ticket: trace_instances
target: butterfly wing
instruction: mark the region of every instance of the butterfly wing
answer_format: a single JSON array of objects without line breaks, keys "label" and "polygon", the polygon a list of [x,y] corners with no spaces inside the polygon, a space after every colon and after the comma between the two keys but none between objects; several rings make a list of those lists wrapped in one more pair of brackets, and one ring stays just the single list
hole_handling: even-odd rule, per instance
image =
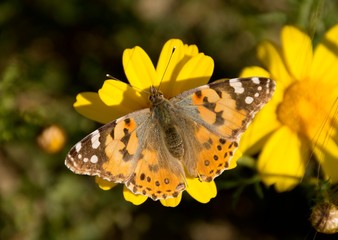
[{"label": "butterfly wing", "polygon": [[179,193],[185,189],[185,175],[183,166],[181,162],[170,154],[164,142],[163,132],[152,122],[153,126],[149,125],[150,131],[146,142],[142,150],[141,155],[137,163],[137,165],[131,179],[125,184],[134,194],[142,194],[152,198],[153,200],[170,198],[173,197],[177,197]]},{"label": "butterfly wing", "polygon": [[65,161],[65,165],[72,171],[78,174],[83,174],[87,175],[98,176],[112,182],[123,183],[127,181],[131,177],[141,153],[141,149],[140,145],[146,133],[146,124],[150,115],[149,109],[145,109],[127,115],[107,124],[96,130],[90,134],[74,146],[69,152]]},{"label": "butterfly wing", "polygon": [[181,108],[183,113],[189,113],[189,117],[199,124],[204,126],[212,132],[227,139],[236,139],[240,134],[244,132],[248,125],[252,120],[255,114],[269,101],[273,94],[275,87],[275,82],[267,78],[261,78],[256,77],[252,78],[248,78],[222,79],[207,85],[202,86],[185,92],[172,99],[175,105]]},{"label": "butterfly wing", "polygon": [[201,87],[184,92],[171,100],[177,107],[179,112],[192,121],[196,126],[194,135],[199,145],[190,147],[198,152],[197,159],[185,158],[184,161],[188,171],[193,176],[199,176],[202,181],[210,181],[224,171],[229,166],[230,160],[238,146],[239,137],[246,129],[256,113],[269,101],[273,94],[275,87],[275,83],[271,79],[254,77],[255,78],[238,78],[227,80],[223,79]]},{"label": "butterfly wing", "polygon": [[151,114],[149,109],[145,109],[127,115],[103,126],[86,137],[78,143],[71,149],[66,158],[65,163],[68,168],[75,173],[94,176],[98,176],[109,181],[117,183],[124,183],[130,190],[136,194],[143,194],[155,200],[176,196],[185,189],[184,172],[182,164],[178,160],[173,158],[165,147],[162,134],[157,125],[158,123],[151,120]]},{"label": "butterfly wing", "polygon": [[193,176],[199,176],[200,180],[210,182],[216,177],[220,175],[223,171],[229,168],[230,161],[238,147],[238,140],[230,140],[219,136],[211,132],[203,126],[200,125],[196,127],[196,137],[198,142],[200,146],[197,156],[195,160],[189,159],[190,158],[185,159],[187,166],[191,166],[186,170]]}]

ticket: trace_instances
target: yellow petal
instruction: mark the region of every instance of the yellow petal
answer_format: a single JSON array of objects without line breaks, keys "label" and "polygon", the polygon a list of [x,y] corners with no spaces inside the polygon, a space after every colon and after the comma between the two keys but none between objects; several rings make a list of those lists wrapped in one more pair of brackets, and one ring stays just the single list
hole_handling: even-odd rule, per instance
[{"label": "yellow petal", "polygon": [[195,45],[189,45],[185,44],[184,47],[184,51],[186,55],[193,56],[197,55],[199,52],[198,47]]},{"label": "yellow petal", "polygon": [[188,178],[186,179],[187,183],[187,192],[196,200],[202,203],[206,203],[210,201],[210,199],[216,197],[217,193],[217,190],[216,185],[214,181],[208,182],[202,182],[197,178]]},{"label": "yellow petal", "polygon": [[97,176],[95,177],[95,181],[102,190],[109,190],[117,185],[117,184],[106,180]]},{"label": "yellow petal", "polygon": [[303,32],[296,28],[292,26],[285,26],[282,30],[281,37],[283,53],[286,64],[291,74],[294,78],[298,80],[302,80],[308,77],[311,67],[313,55],[312,57],[312,43],[310,37]]},{"label": "yellow petal", "polygon": [[302,147],[303,144],[296,134],[292,132],[289,128],[283,126],[272,135],[269,139],[258,159],[257,167],[264,183],[269,186],[271,185],[275,185],[276,190],[280,192],[290,190],[299,183],[305,172],[305,160],[308,157],[305,153],[305,148]]},{"label": "yellow petal", "polygon": [[328,179],[332,182],[334,183],[338,183],[338,170],[337,172],[338,166],[338,146],[336,142],[331,138],[330,137],[326,139],[324,143],[315,145],[314,150],[314,152],[316,156],[325,175],[326,179]]},{"label": "yellow petal", "polygon": [[137,195],[133,193],[125,186],[124,185],[123,191],[123,195],[126,201],[128,201],[134,204],[135,205],[139,205],[143,203],[147,200],[148,197],[143,195],[137,194]]},{"label": "yellow petal", "polygon": [[241,158],[243,154],[241,150],[239,149],[238,148],[235,152],[235,153],[230,162],[230,164],[227,170],[230,170],[236,167],[237,165],[237,161]]},{"label": "yellow petal", "polygon": [[271,75],[271,78],[275,80],[277,83],[278,87],[280,91],[284,91],[293,81],[293,79],[291,79],[290,75],[280,54],[276,48],[275,49],[274,45],[269,42],[266,41],[264,42],[258,46],[257,52],[258,58],[262,61],[263,65],[267,68]]},{"label": "yellow petal", "polygon": [[247,67],[242,70],[239,76],[239,77],[243,78],[248,77],[252,77],[257,76],[271,78],[271,76],[269,72],[268,72],[264,69],[260,67],[256,66],[250,66],[252,67]]},{"label": "yellow petal", "polygon": [[310,75],[313,80],[322,82],[322,83],[330,86],[334,85],[338,89],[338,80],[337,82],[338,71],[338,23],[328,31],[318,46],[316,47]]},{"label": "yellow petal", "polygon": [[55,124],[52,124],[52,125],[45,128],[43,130],[39,136],[37,136],[37,140],[38,144],[41,148],[43,150],[49,153],[53,154],[61,151],[64,147],[66,140],[66,135],[63,128]]},{"label": "yellow petal", "polygon": [[154,67],[149,57],[142,48],[137,46],[131,49],[126,49],[123,54],[123,64],[124,70],[130,84],[134,87],[140,90],[148,89],[152,86],[157,86],[159,81]]},{"label": "yellow petal", "polygon": [[178,75],[184,65],[191,57],[191,55],[186,55],[185,48],[182,41],[178,39],[171,39],[165,43],[161,52],[156,69],[158,75],[161,82],[160,89],[167,98],[173,97],[173,89],[175,88]]},{"label": "yellow petal", "polygon": [[250,155],[258,153],[263,147],[268,138],[271,133],[278,129],[281,125],[277,118],[277,113],[276,113],[279,102],[281,101],[278,95],[282,95],[277,88],[275,94],[271,100],[258,112],[254,118],[253,122],[250,124],[248,128],[241,137],[239,145],[239,148],[242,152]]},{"label": "yellow petal", "polygon": [[176,207],[180,202],[182,197],[182,193],[181,193],[175,198],[161,199],[160,201],[163,206],[170,207]]},{"label": "yellow petal", "polygon": [[98,92],[101,99],[106,105],[114,107],[114,111],[116,111],[116,115],[122,116],[128,113],[148,107],[148,102],[149,102],[145,93],[141,93],[128,85],[120,81],[112,80],[106,80],[101,88]]},{"label": "yellow petal", "polygon": [[[184,48],[183,43],[181,40],[177,39],[171,39],[165,43],[160,54],[158,62],[156,67],[156,71],[159,77],[159,80],[162,80],[161,85],[165,82],[170,81],[170,79],[175,79],[182,66],[179,66],[179,65],[181,61],[184,56]],[[174,71],[176,71],[176,75],[174,77]],[[163,92],[162,85],[161,87],[161,88]]]},{"label": "yellow petal", "polygon": [[212,58],[201,53],[188,60],[179,73],[175,82],[171,87],[169,94],[168,92],[169,97],[175,96],[184,91],[201,86],[207,84],[213,72],[214,66],[214,62]]},{"label": "yellow petal", "polygon": [[114,110],[115,109],[104,104],[97,93],[89,92],[84,92],[79,94],[78,94],[76,98],[76,101],[73,106],[77,112],[89,119],[102,123],[107,123],[117,118],[118,116]]}]

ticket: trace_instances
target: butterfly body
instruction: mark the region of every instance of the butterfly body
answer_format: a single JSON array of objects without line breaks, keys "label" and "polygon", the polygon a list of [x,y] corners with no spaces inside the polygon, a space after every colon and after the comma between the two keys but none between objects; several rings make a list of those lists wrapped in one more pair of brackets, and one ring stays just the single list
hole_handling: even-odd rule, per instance
[{"label": "butterfly body", "polygon": [[238,146],[239,137],[244,131],[252,120],[257,111],[271,98],[276,84],[268,78],[244,78],[238,79],[222,80],[190,90],[170,99],[166,99],[155,87],[150,87],[149,107],[129,114],[103,126],[86,137],[72,148],[66,158],[66,166],[76,173],[98,176],[112,182],[123,183],[135,194],[143,194],[155,200],[175,197],[186,188],[186,177],[197,177],[202,181],[211,181],[229,167],[230,161]]},{"label": "butterfly body", "polygon": [[169,100],[165,99],[161,93],[154,87],[151,87],[151,94],[149,98],[151,102],[150,110],[152,115],[152,120],[157,123],[156,128],[161,130],[165,144],[170,154],[174,157],[178,159],[182,158],[184,154],[184,148],[183,141],[182,137],[177,129],[179,126],[175,120],[176,111],[175,106]]}]

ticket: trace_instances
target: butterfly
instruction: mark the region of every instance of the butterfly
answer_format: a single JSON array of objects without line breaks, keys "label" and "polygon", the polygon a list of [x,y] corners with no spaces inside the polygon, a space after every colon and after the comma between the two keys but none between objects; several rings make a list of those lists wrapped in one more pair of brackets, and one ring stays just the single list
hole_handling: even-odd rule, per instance
[{"label": "butterfly", "polygon": [[117,119],[97,129],[75,145],[69,152],[65,161],[66,166],[72,171],[78,174],[97,176],[115,183],[122,183],[135,194],[142,194],[155,200],[175,197],[186,188],[186,176],[197,177],[201,181],[210,182],[228,168],[230,161],[238,147],[239,137],[246,129],[256,113],[270,100],[275,89],[275,82],[269,78],[257,77],[243,78],[223,79],[184,92],[170,99],[166,99],[160,91],[154,87],[150,87],[149,102],[149,108],[133,112]]}]

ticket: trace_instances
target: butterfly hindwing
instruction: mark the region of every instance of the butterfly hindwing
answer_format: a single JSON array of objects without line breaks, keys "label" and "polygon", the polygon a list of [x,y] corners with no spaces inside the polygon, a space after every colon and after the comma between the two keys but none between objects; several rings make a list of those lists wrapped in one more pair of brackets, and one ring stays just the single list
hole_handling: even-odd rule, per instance
[{"label": "butterfly hindwing", "polygon": [[133,193],[138,194],[142,194],[152,198],[153,200],[170,198],[171,197],[177,197],[179,193],[185,189],[185,177],[183,167],[181,162],[174,158],[169,154],[164,154],[163,160],[159,153],[158,148],[154,148],[154,145],[148,144],[143,148],[141,156],[138,162],[132,177],[126,184],[126,185]]},{"label": "butterfly hindwing", "polygon": [[238,146],[237,141],[233,140],[226,139],[218,136],[212,133],[204,127],[201,126],[197,128],[196,137],[201,145],[203,146],[197,156],[196,162],[197,160],[196,170],[201,181],[211,182],[215,177],[220,175],[223,171],[229,168],[231,158],[232,158]]}]

